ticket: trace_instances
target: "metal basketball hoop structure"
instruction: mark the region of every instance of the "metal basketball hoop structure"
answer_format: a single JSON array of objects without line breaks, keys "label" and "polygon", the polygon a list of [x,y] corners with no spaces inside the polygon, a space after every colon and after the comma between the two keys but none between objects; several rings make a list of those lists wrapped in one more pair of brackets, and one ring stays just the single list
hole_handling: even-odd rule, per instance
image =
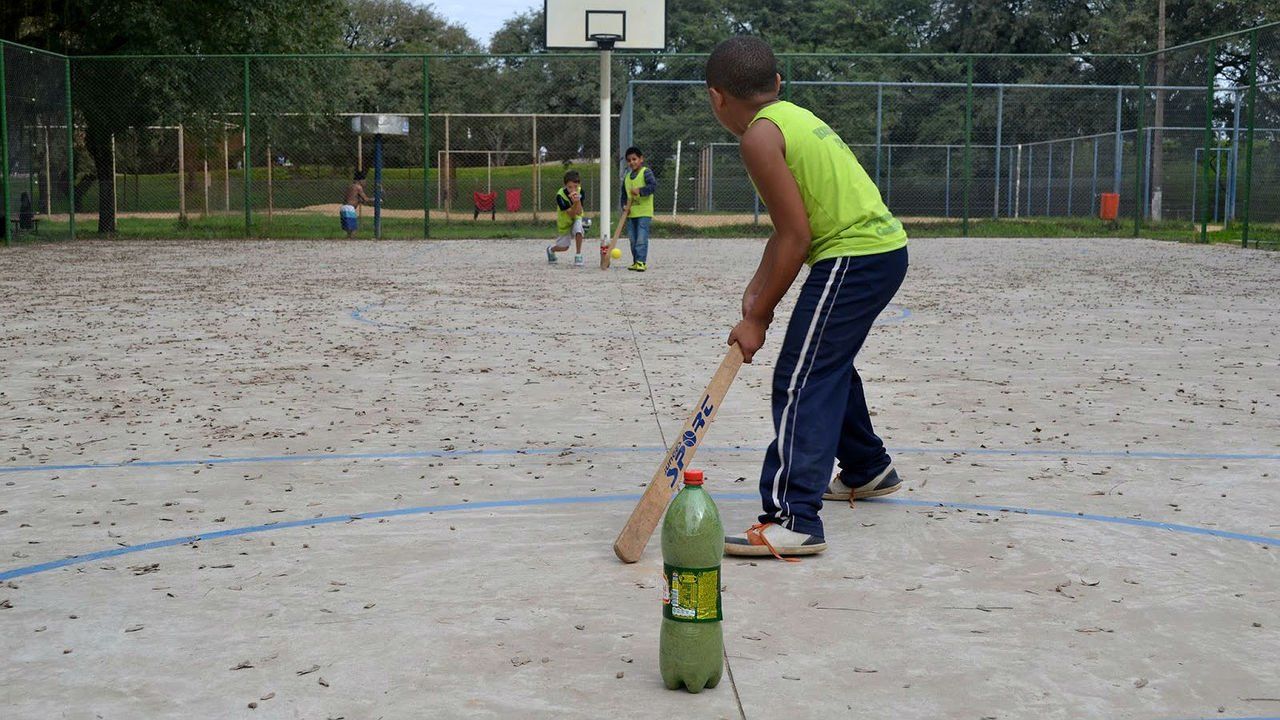
[{"label": "metal basketball hoop structure", "polygon": [[596,43],[597,47],[602,50],[612,50],[616,42],[623,39],[622,35],[614,33],[597,33],[589,36],[588,39]]},{"label": "metal basketball hoop structure", "polygon": [[358,134],[373,135],[375,140],[374,151],[374,237],[381,240],[382,224],[381,220],[382,200],[383,140],[384,135],[396,135],[407,136],[409,132],[409,120],[406,116],[377,114],[379,115],[359,115],[351,118],[352,131]]},{"label": "metal basketball hoop structure", "polygon": [[599,226],[602,242],[607,243],[611,226],[612,180],[615,171],[611,148],[611,66],[613,50],[664,50],[666,43],[666,0],[544,0],[545,44],[548,50],[568,50],[597,49],[600,55],[599,109],[600,113],[600,157]]}]

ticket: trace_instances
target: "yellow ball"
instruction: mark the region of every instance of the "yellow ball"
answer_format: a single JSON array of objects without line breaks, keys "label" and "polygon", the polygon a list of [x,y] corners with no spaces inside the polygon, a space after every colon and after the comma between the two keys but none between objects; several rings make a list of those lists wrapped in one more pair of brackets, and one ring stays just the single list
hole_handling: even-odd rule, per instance
[{"label": "yellow ball", "polygon": [[611,257],[616,260],[622,256],[622,252],[620,248],[614,248],[611,252]]}]

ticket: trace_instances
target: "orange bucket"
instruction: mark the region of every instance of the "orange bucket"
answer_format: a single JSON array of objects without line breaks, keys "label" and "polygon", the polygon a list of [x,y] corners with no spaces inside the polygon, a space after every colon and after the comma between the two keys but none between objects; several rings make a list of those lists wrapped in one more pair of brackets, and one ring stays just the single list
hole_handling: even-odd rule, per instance
[{"label": "orange bucket", "polygon": [[1118,215],[1120,195],[1116,193],[1100,193],[1100,219],[1107,221],[1115,221]]}]

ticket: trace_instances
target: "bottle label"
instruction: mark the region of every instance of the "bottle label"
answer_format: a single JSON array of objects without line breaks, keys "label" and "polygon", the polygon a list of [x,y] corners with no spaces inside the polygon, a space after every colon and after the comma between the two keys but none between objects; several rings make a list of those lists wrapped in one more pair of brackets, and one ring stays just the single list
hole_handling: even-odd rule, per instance
[{"label": "bottle label", "polygon": [[664,563],[663,606],[663,617],[680,622],[718,622],[722,620],[720,580],[720,566],[705,568],[681,568]]}]

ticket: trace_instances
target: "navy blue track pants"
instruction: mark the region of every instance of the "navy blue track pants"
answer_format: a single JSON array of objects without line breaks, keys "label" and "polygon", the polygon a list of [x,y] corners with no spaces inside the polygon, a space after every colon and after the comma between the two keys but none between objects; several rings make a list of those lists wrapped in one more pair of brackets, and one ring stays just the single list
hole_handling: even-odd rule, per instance
[{"label": "navy blue track pants", "polygon": [[863,389],[854,361],[874,322],[901,285],[909,265],[906,247],[891,252],[866,256],[834,258],[814,264],[799,296],[773,373],[772,408],[776,437],[766,452],[760,483],[764,511],[759,521],[777,523],[795,531],[823,537],[823,527],[818,515],[822,502],[821,497],[830,480],[834,461],[838,461],[847,484],[854,485],[879,473],[891,462],[883,443],[873,430]]}]

